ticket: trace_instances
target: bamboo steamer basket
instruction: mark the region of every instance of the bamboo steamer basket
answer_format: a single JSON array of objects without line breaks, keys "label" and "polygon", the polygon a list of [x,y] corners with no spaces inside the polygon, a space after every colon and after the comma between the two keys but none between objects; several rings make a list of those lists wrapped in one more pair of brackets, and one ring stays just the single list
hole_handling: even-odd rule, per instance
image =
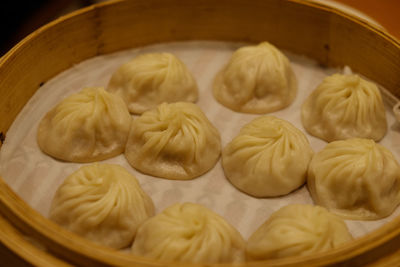
[{"label": "bamboo steamer basket", "polygon": [[[155,43],[191,40],[206,40],[259,42],[267,40],[280,48],[315,59],[323,66],[349,66],[355,71],[379,83],[400,98],[400,43],[390,35],[359,19],[341,12],[333,8],[305,0],[196,0],[192,1],[178,0],[136,0],[132,1],[113,1],[88,7],[61,18],[37,30],[11,49],[0,61],[0,138],[2,143],[10,126],[22,108],[41,85],[60,72],[88,58],[121,50]],[[87,266],[128,265],[162,266],[173,265],[192,265],[173,262],[162,262],[129,255],[90,242],[63,229],[42,216],[16,195],[0,177],[0,253],[2,263],[43,266],[58,266],[79,265]],[[396,218],[378,229],[337,249],[314,255],[259,262],[243,263],[243,266],[299,266],[322,265],[348,266],[381,265],[394,266],[400,264],[400,218]]]}]

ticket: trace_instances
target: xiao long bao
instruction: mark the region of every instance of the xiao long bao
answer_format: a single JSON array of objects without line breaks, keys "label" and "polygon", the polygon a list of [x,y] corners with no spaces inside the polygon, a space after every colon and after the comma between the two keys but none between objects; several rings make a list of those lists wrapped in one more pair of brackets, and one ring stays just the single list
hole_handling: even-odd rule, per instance
[{"label": "xiao long bao", "polygon": [[224,149],[222,155],[222,165],[226,176],[231,183],[240,190],[250,195],[258,197],[270,197],[283,195],[287,194],[301,186],[305,182],[307,169],[312,156],[313,156],[313,151],[306,137],[302,132],[287,121],[271,116],[263,116],[255,119],[241,129],[239,135],[232,140]]},{"label": "xiao long bao", "polygon": [[132,119],[125,104],[121,98],[105,91],[103,88],[85,88],[80,92],[72,95],[63,100],[45,115],[41,121],[38,128],[37,137],[38,144],[41,150],[47,154],[55,158],[66,161],[75,162],[91,162],[98,161],[113,157],[119,154],[123,153],[129,132],[130,126]]},{"label": "xiao long bao", "polygon": [[134,238],[138,226],[149,217],[154,215],[154,206],[152,200],[141,188],[136,178],[119,165],[109,164],[96,164],[84,166],[69,176],[57,190],[50,209],[50,219],[67,229],[92,241],[104,245],[117,249],[123,248],[129,246]]},{"label": "xiao long bao", "polygon": [[198,98],[198,90],[196,82],[192,75],[182,61],[172,54],[168,53],[151,53],[138,56],[129,62],[122,65],[112,76],[107,88],[107,90],[122,97],[126,103],[130,112],[136,114],[140,114],[164,102],[170,103],[181,101],[195,102]]},{"label": "xiao long bao", "polygon": [[297,80],[287,57],[275,47],[267,42],[263,42],[258,45],[243,47],[234,52],[229,62],[217,75],[214,82],[213,93],[218,102],[231,109],[239,112],[259,114],[270,112],[285,108],[293,102],[297,92]]},{"label": "xiao long bao", "polygon": [[239,232],[232,226],[225,221],[222,217],[201,205],[189,203],[178,204],[166,208],[163,212],[147,220],[139,227],[135,241],[132,247],[132,254],[161,260],[176,261],[190,263],[202,263],[206,264],[217,263],[232,263],[244,261],[244,254],[245,242]]},{"label": "xiao long bao", "polygon": [[331,142],[321,151],[315,154],[309,166],[307,184],[312,197],[316,204],[326,207],[331,211],[341,216],[346,219],[363,220],[373,220],[382,218],[391,214],[400,202],[400,167],[393,155],[389,150],[369,139],[354,138],[345,140]]},{"label": "xiao long bao", "polygon": [[184,102],[179,102],[170,104],[163,103],[156,108],[145,112],[139,117],[133,121],[131,130],[126,147],[125,155],[129,163],[136,169],[144,173],[163,178],[182,180],[191,179],[201,175],[209,170],[215,165],[219,158],[221,150],[220,137],[218,130],[213,126],[198,106],[192,103]]},{"label": "xiao long bao", "polygon": [[323,207],[309,205],[293,204],[284,207],[273,213],[267,221],[263,224],[252,234],[247,243],[246,248],[246,260],[263,260],[295,256],[302,256],[325,251],[335,248],[344,243],[353,240],[344,221],[335,215],[329,212]]},{"label": "xiao long bao", "polygon": [[381,95],[377,86],[373,83],[365,80],[356,75],[349,75],[335,74],[324,79],[322,83],[315,89],[302,105],[301,116],[303,125],[310,134],[329,142],[337,140],[342,140],[355,137],[372,139],[378,142],[386,134],[387,128],[387,124],[385,110]]}]

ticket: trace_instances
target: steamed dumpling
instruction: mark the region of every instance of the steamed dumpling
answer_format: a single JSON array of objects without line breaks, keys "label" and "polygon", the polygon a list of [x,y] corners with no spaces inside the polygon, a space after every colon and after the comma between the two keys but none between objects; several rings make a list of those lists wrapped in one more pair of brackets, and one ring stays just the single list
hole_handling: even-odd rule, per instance
[{"label": "steamed dumpling", "polygon": [[339,218],[322,207],[309,205],[292,204],[284,207],[273,213],[267,221],[256,230],[248,240],[246,248],[246,260],[263,260],[295,256],[302,256],[325,251],[335,248],[344,243],[353,240],[344,221]]},{"label": "steamed dumpling", "polygon": [[324,79],[322,83],[316,88],[303,104],[301,112],[301,117],[303,125],[310,134],[329,142],[339,140],[356,137],[361,138],[367,138],[379,141],[386,134],[387,128],[387,124],[385,110],[381,95],[376,85],[359,77],[358,75],[349,75],[335,74]]},{"label": "steamed dumpling", "polygon": [[287,121],[271,116],[263,116],[253,120],[242,128],[238,136],[233,139],[224,149],[222,155],[222,165],[226,176],[233,185],[242,191],[253,196],[260,197],[269,197],[283,195],[287,194],[301,186],[305,182],[308,165],[313,153],[309,143],[305,135],[299,130]]},{"label": "steamed dumpling", "polygon": [[45,115],[41,121],[38,128],[37,137],[38,145],[43,152],[55,158],[66,161],[77,162],[92,162],[110,158],[122,153],[125,147],[132,119],[124,102],[119,97],[107,92],[102,88],[85,88],[80,92],[72,95],[63,100]]},{"label": "steamed dumpling", "polygon": [[312,197],[317,204],[327,207],[331,211],[347,219],[366,220],[377,219],[385,217],[391,214],[400,202],[400,167],[396,160],[390,151],[384,147],[374,142],[373,140],[355,138],[342,141],[335,141],[330,143],[322,150],[315,154],[310,164],[307,183]]},{"label": "steamed dumpling", "polygon": [[121,66],[112,76],[107,88],[108,91],[115,93],[123,98],[131,113],[140,114],[147,110],[151,109],[164,102],[170,103],[181,101],[195,102],[198,98],[198,90],[196,82],[192,75],[182,61],[175,56],[169,53],[152,53],[140,55],[129,62]]},{"label": "steamed dumpling", "polygon": [[125,155],[129,163],[135,168],[147,174],[164,178],[181,180],[194,178],[206,172],[214,166],[219,158],[221,149],[219,132],[210,122],[198,106],[191,103],[179,102],[170,104],[164,103],[153,109],[144,113],[132,123],[132,130],[129,136],[126,148]]},{"label": "steamed dumpling", "polygon": [[159,214],[146,221],[139,227],[135,241],[132,247],[132,254],[160,260],[175,261],[190,263],[225,263],[242,262],[244,258],[244,252],[245,242],[238,231],[221,217],[208,209],[198,204],[185,203],[172,205]]},{"label": "steamed dumpling", "polygon": [[263,42],[258,45],[242,47],[235,52],[228,63],[220,73],[215,78],[213,92],[216,99],[225,106],[235,111],[249,113],[266,113],[282,109],[286,107],[292,103],[296,95],[297,89],[297,81],[289,62],[288,58],[275,47],[267,42]]},{"label": "steamed dumpling", "polygon": [[90,240],[103,245],[109,246],[116,249],[127,247],[132,243],[138,227],[141,223],[154,214],[154,206],[152,201],[148,195],[142,190],[136,178],[119,165],[109,164],[95,164],[84,166],[69,176],[57,190],[50,209],[50,219],[67,229]]}]

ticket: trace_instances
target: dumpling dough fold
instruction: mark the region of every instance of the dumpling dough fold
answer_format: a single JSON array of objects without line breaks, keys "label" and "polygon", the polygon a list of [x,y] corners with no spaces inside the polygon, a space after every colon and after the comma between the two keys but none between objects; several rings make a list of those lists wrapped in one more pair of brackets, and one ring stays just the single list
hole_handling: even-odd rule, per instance
[{"label": "dumpling dough fold", "polygon": [[297,93],[297,80],[287,57],[274,46],[267,42],[263,42],[257,45],[243,47],[234,52],[229,62],[217,75],[214,82],[213,91],[215,99],[225,106],[235,111],[247,113],[261,114],[283,109],[292,103]]},{"label": "dumpling dough fold", "polygon": [[139,229],[134,243],[131,250],[133,254],[160,260],[175,261],[190,263],[202,263],[206,264],[217,263],[229,263],[242,262],[244,259],[244,252],[245,242],[238,231],[217,214],[206,208],[197,204],[188,203],[180,204],[179,203],[169,207],[159,214],[148,220],[141,225]]},{"label": "dumpling dough fold", "polygon": [[222,165],[226,176],[231,183],[240,190],[253,196],[260,197],[270,197],[283,195],[287,194],[301,186],[305,182],[308,165],[313,154],[313,151],[306,137],[302,132],[287,121],[271,116],[262,116],[255,119],[243,127],[240,132],[224,149],[222,155]]},{"label": "dumpling dough fold", "polygon": [[52,203],[49,218],[65,228],[94,242],[114,248],[119,249],[129,246],[134,238],[138,226],[149,217],[154,215],[154,205],[150,197],[143,191],[135,177],[119,165],[109,164],[99,164],[97,163],[84,166],[70,175],[57,190]]},{"label": "dumpling dough fold", "polygon": [[210,122],[199,107],[193,103],[183,102],[179,102],[170,104],[164,103],[155,108],[144,113],[132,122],[132,129],[129,136],[126,148],[125,155],[129,163],[135,168],[144,173],[163,178],[182,180],[191,179],[201,175],[211,169],[219,159],[221,148],[219,132]]},{"label": "dumpling dough fold", "polygon": [[196,102],[198,98],[198,91],[197,84],[193,76],[182,61],[172,54],[168,53],[151,53],[147,54],[143,54],[124,64],[113,74],[107,87],[107,90],[120,96],[126,103],[130,112],[136,114],[140,114],[147,110],[151,109],[164,102],[171,103],[181,101]]},{"label": "dumpling dough fold", "polygon": [[383,218],[391,214],[400,202],[400,166],[391,152],[381,145],[376,143],[372,140],[368,139],[353,138],[353,139],[342,140],[329,143],[324,149],[314,155],[309,166],[307,184],[313,200],[319,205],[326,207],[331,211],[347,219],[362,220],[371,220]]},{"label": "dumpling dough fold", "polygon": [[85,88],[81,92],[71,95],[62,101],[46,114],[39,124],[37,135],[38,145],[43,152],[55,158],[66,161],[75,162],[93,162],[102,160],[113,157],[119,154],[123,153],[129,132],[132,119],[124,102],[119,97],[107,92],[102,88]]},{"label": "dumpling dough fold", "polygon": [[301,114],[301,118],[304,128],[311,134],[328,142],[350,138],[368,138],[377,141],[383,138],[387,130],[387,123],[385,110],[380,91],[374,83],[367,81],[356,75],[349,75],[335,74],[325,78],[321,84],[315,89],[302,105]]},{"label": "dumpling dough fold", "polygon": [[344,243],[353,240],[344,221],[335,215],[329,212],[324,207],[300,204],[291,204],[280,209],[272,214],[268,220],[263,224],[252,234],[247,243],[246,250],[246,260],[263,260],[280,258],[294,256],[302,256],[325,251],[335,248]]}]

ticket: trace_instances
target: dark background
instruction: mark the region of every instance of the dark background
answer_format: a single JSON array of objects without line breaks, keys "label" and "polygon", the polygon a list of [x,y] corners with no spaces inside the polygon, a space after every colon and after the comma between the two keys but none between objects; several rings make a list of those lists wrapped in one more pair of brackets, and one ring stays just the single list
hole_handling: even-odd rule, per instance
[{"label": "dark background", "polygon": [[[15,1],[2,1],[0,9],[0,57],[26,36],[41,26],[59,17],[72,11],[104,0],[31,0]],[[336,1],[347,5],[357,9],[374,19],[387,29],[389,33],[400,39],[400,0],[336,0]]]},{"label": "dark background", "polygon": [[72,11],[92,4],[99,1],[89,0],[41,0],[19,1],[13,0],[15,1],[2,1],[0,9],[0,57],[4,54],[23,38],[41,26],[63,15]]}]

